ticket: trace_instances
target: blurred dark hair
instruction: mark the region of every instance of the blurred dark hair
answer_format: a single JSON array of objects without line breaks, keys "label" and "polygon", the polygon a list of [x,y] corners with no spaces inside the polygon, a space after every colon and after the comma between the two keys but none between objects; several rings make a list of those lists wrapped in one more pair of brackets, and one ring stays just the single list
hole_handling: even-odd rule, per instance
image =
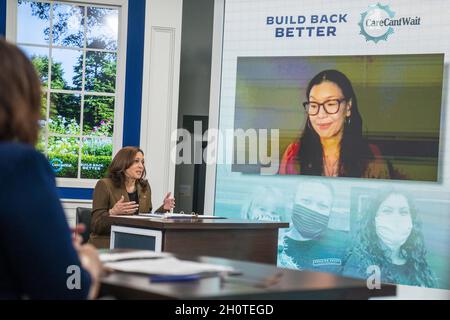
[{"label": "blurred dark hair", "polygon": [[271,186],[257,186],[252,192],[250,196],[245,199],[247,199],[241,209],[241,218],[246,219],[253,220],[254,211],[256,207],[260,206],[262,208],[268,209],[268,203],[272,204],[281,222],[282,221],[287,221],[288,220],[284,201],[282,192],[278,188]]},{"label": "blurred dark hair", "polygon": [[[131,146],[127,146],[118,151],[108,168],[108,177],[113,181],[114,185],[118,188],[125,186],[125,181],[126,179],[125,172],[134,162],[135,157],[138,152],[142,153],[144,156],[144,152],[138,147]],[[137,181],[145,192],[147,185],[147,181],[145,180],[146,172],[145,166],[141,178]]]},{"label": "blurred dark hair", "polygon": [[41,102],[41,85],[37,74],[32,64],[22,51],[14,45],[9,43],[0,37],[0,141],[16,141],[35,145],[38,138],[39,126],[38,122],[40,114]]},{"label": "blurred dark hair", "polygon": [[[309,83],[306,92],[306,97],[308,101],[311,89],[315,86],[327,81],[334,83],[340,88],[347,102],[352,101],[351,114],[349,118],[350,122],[345,121],[339,161],[339,176],[354,177],[361,177],[366,169],[370,153],[367,142],[363,139],[362,132],[362,119],[358,109],[357,99],[350,81],[344,74],[336,70],[325,70],[313,77]],[[318,176],[322,175],[323,169],[323,151],[319,136],[310,123],[309,116],[307,118],[300,141],[300,148],[297,157],[299,159],[301,174]]]},{"label": "blurred dark hair", "polygon": [[365,274],[367,266],[374,265],[379,266],[384,281],[393,282],[397,282],[394,275],[386,266],[391,263],[389,253],[389,249],[383,245],[376,232],[375,218],[381,204],[391,195],[401,195],[407,200],[410,210],[410,214],[413,226],[411,233],[406,241],[400,248],[400,256],[406,260],[406,264],[412,269],[409,275],[411,282],[406,284],[431,287],[435,286],[435,279],[426,260],[426,251],[421,230],[421,223],[411,196],[403,191],[387,188],[389,189],[380,191],[372,202],[366,214],[362,217],[359,232],[356,238],[356,245],[350,252],[348,256],[354,254],[360,258],[359,271],[360,274]]}]

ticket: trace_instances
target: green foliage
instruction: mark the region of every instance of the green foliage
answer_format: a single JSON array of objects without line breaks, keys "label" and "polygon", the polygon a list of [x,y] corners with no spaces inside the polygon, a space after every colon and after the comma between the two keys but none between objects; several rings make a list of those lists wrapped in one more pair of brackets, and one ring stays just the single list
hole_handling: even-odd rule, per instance
[{"label": "green foliage", "polygon": [[[103,178],[112,156],[112,139],[103,137],[111,137],[113,133],[114,105],[114,97],[85,96],[83,135],[88,135],[93,138],[84,139],[81,148],[82,165],[81,170],[81,178]],[[84,80],[86,91],[114,93],[117,69],[116,54],[87,50],[84,63],[82,54],[77,60],[73,67],[74,73],[73,80],[74,88],[69,88],[67,83],[64,79],[64,70],[61,62],[55,61],[51,64],[51,89],[70,89],[81,88],[83,83],[83,65],[85,65]],[[50,108],[50,118],[48,122],[49,132],[64,135],[80,135],[80,129],[79,116],[81,112],[81,96],[74,94],[61,94],[51,93]],[[59,159],[64,164],[56,174],[59,177],[77,177],[79,150],[79,139],[72,137],[48,136],[47,154],[50,162],[57,159],[54,166],[58,167]],[[70,10],[59,10],[63,4],[54,3],[53,30],[48,27],[44,30],[45,40],[49,40],[51,31],[54,44],[83,48],[85,39],[81,31],[74,34],[68,34],[69,30],[68,22],[73,15],[84,17],[84,6],[71,5]],[[92,30],[104,23],[104,18],[111,13],[111,9],[88,7],[88,18],[86,22],[88,30]],[[115,50],[116,44],[114,39],[110,39],[106,34],[99,33],[95,34],[91,33],[89,40],[88,47]],[[50,20],[50,4],[41,2],[27,2],[19,0],[19,5],[25,4],[30,6],[32,15],[47,22]],[[36,55],[31,59],[39,75],[43,86],[49,86],[48,80],[49,57]],[[44,94],[42,101],[41,118],[46,120],[46,113],[47,100]],[[45,140],[40,138],[38,145],[39,150],[45,150]]]},{"label": "green foliage", "polygon": [[48,86],[48,65],[49,61],[47,56],[32,55],[31,59],[32,63],[38,74],[40,79],[43,86],[46,87]]},{"label": "green foliage", "polygon": [[[112,159],[112,143],[111,139],[97,138],[89,138],[84,140],[82,150],[82,155],[81,178],[93,179],[97,179],[105,177],[107,169]],[[107,130],[105,129],[101,129],[98,131]]]},{"label": "green foliage", "polygon": [[[114,54],[101,52],[87,52],[85,66],[85,91],[102,92],[115,92],[116,62],[116,58]],[[77,74],[82,68],[82,62],[80,58],[77,65],[74,68],[76,75],[73,79],[75,85],[81,86],[81,76]]]},{"label": "green foliage", "polygon": [[84,126],[83,130],[87,135],[90,131],[94,135],[112,136],[113,132],[114,103],[114,97],[85,97],[84,120]]},{"label": "green foliage", "polygon": [[[64,94],[51,94],[50,115],[59,115],[65,118],[72,118],[80,113],[80,99],[78,95]],[[31,57],[31,60],[40,77],[42,83],[44,87],[48,86],[48,66],[49,60],[47,56],[40,56],[36,55]],[[51,85],[52,89],[64,89],[68,86],[63,77],[64,74],[61,63],[53,62],[51,70],[52,78]],[[46,113],[46,107],[47,101],[44,93],[41,101],[43,108],[41,112],[41,117],[45,119]]]},{"label": "green foliage", "polygon": [[81,178],[92,179],[97,179],[102,178],[106,176],[107,169],[111,161],[111,155],[107,156],[91,156],[82,154],[81,174]]},{"label": "green foliage", "polygon": [[47,93],[45,92],[43,92],[41,98],[41,104],[40,119],[45,121],[46,120],[47,112],[46,114],[47,102]]},{"label": "green foliage", "polygon": [[45,141],[41,133],[40,133],[37,144],[36,145],[36,149],[43,153],[45,152]]},{"label": "green foliage", "polygon": [[106,120],[107,121],[101,120],[99,125],[94,127],[93,129],[94,133],[93,135],[104,136],[110,136],[112,135],[113,127],[113,123],[111,118],[110,118]]},{"label": "green foliage", "polygon": [[[49,58],[46,56],[38,55],[34,55],[30,58],[41,80],[43,86],[48,86],[48,74]],[[64,72],[62,66],[61,62],[56,62],[54,61],[51,66],[52,81],[51,86],[54,89],[63,89],[68,86],[63,77]]]},{"label": "green foliage", "polygon": [[[78,134],[79,132],[79,124],[81,112],[81,99],[80,95],[69,94],[57,93],[51,93],[50,98],[50,118],[55,121],[58,121],[57,118],[61,117],[70,121],[77,123],[78,132],[75,133]],[[74,134],[73,132],[66,134]]]},{"label": "green foliage", "polygon": [[64,72],[62,66],[63,65],[59,62],[54,61],[51,66],[51,88],[54,89],[63,89],[67,88],[67,83],[64,79],[63,76]]},{"label": "green foliage", "polygon": [[76,119],[67,119],[63,116],[59,115],[49,120],[48,121],[50,133],[51,132],[59,134],[75,135],[79,134],[80,130],[80,126],[79,125],[75,120]]},{"label": "green foliage", "polygon": [[94,138],[88,138],[83,142],[82,153],[84,155],[106,156],[111,156],[112,154],[112,143],[110,139]]},{"label": "green foliage", "polygon": [[[96,132],[94,132],[93,137],[84,139],[81,151],[82,155],[81,178],[96,179],[104,177],[107,169],[111,161],[112,155],[112,142],[110,138],[104,138],[104,133],[109,131],[110,122],[106,121],[100,124]],[[79,138],[49,136],[48,157],[51,164],[55,159],[59,159],[63,164],[61,170],[54,173],[59,177],[77,177],[78,156],[79,144]],[[62,134],[76,134],[79,130],[79,125],[73,119],[68,120],[60,116],[54,121],[49,121],[49,127],[54,132]],[[54,167],[58,168],[59,162],[56,160]]]}]

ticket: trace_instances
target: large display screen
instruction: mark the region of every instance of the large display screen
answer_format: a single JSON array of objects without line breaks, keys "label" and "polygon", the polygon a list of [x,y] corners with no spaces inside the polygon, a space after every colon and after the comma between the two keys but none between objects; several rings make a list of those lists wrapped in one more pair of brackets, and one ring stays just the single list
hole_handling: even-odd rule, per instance
[{"label": "large display screen", "polygon": [[214,211],[216,215],[238,218],[289,222],[290,227],[279,233],[278,265],[286,268],[330,272],[363,279],[377,279],[382,282],[450,289],[450,154],[448,116],[448,70],[450,41],[446,35],[450,30],[446,14],[450,9],[448,1],[435,0],[424,3],[401,0],[383,3],[364,1],[311,1],[225,0],[224,6],[218,123],[219,132],[215,170]]},{"label": "large display screen", "polygon": [[[348,151],[355,157],[363,152],[362,148],[368,147],[367,154],[362,156],[360,162],[367,162],[366,167],[358,175],[343,171],[339,176],[409,180],[438,181],[438,161],[444,63],[444,54],[423,54],[417,55],[326,56],[309,57],[237,57],[236,92],[234,127],[245,130],[262,129],[279,130],[279,157],[271,160],[279,162],[279,174],[298,174],[323,175],[323,171],[310,172],[301,166],[302,151],[305,158],[309,156],[303,147],[305,131],[309,131],[320,138],[340,129],[350,131],[359,125],[363,130],[352,135],[360,135],[363,142],[360,147],[353,142]],[[337,95],[324,86],[312,85],[311,98],[307,95],[308,86],[317,74],[326,77],[341,76],[353,93],[353,97],[347,97],[348,101],[328,98],[344,98],[337,87]],[[233,171],[248,173],[260,173],[260,163],[251,164],[248,156],[245,162],[233,164]],[[251,144],[235,141],[234,153],[250,154]],[[325,95],[325,107],[337,112],[328,116],[313,95]],[[350,116],[341,113],[348,104]],[[374,161],[374,152],[380,157]],[[356,119],[355,113],[359,113],[360,119]],[[340,122],[342,116],[347,118]],[[339,82],[338,87],[345,84]]]}]

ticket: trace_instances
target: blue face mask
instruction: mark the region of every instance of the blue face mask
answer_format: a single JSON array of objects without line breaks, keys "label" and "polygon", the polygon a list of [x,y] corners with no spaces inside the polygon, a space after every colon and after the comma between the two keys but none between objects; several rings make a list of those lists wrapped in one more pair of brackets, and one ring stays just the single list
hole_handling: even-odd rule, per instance
[{"label": "blue face mask", "polygon": [[329,219],[329,216],[321,214],[315,211],[298,204],[294,204],[292,218],[293,224],[296,230],[305,238],[311,239],[315,239],[321,236],[327,228]]}]

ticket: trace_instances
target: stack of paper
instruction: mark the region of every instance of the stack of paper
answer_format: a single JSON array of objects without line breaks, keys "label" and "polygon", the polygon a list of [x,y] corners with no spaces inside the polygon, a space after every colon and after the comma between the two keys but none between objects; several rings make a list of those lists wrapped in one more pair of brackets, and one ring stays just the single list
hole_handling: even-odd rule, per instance
[{"label": "stack of paper", "polygon": [[165,252],[159,252],[144,250],[139,251],[123,252],[119,252],[111,253],[109,252],[100,254],[100,260],[104,263],[118,261],[130,260],[143,259],[153,259],[157,258],[170,257],[172,254]]},{"label": "stack of paper", "polygon": [[215,272],[221,273],[224,272],[234,272],[233,268],[229,266],[225,266],[195,262],[192,261],[180,260],[174,257],[165,257],[165,258],[141,260],[136,260],[112,262],[106,263],[105,266],[109,268],[117,271],[135,273],[154,275],[188,275]]},{"label": "stack of paper", "polygon": [[140,215],[117,215],[116,217],[126,218],[133,219],[147,219],[148,217]]},{"label": "stack of paper", "polygon": [[164,219],[194,219],[192,218],[199,219],[225,219],[225,217],[216,216],[210,215],[196,215],[192,214],[176,213],[142,213],[138,216],[144,217],[148,217]]},{"label": "stack of paper", "polygon": [[140,213],[139,216],[155,218],[166,219],[170,217],[173,218],[181,218],[190,219],[194,217],[195,217],[195,215],[187,214],[166,213]]}]

